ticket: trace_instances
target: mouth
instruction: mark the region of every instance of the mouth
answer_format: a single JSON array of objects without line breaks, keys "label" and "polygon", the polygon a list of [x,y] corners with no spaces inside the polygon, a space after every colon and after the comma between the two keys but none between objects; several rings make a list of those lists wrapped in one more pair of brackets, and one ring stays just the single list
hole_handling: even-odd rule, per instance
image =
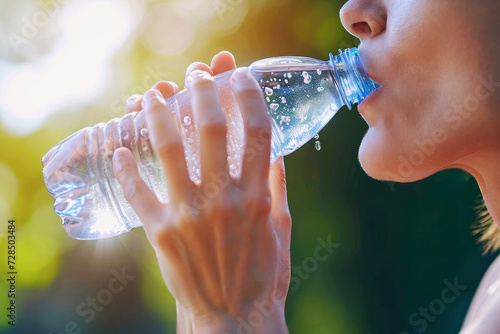
[{"label": "mouth", "polygon": [[379,85],[376,89],[367,96],[358,106],[358,110],[360,114],[364,115],[367,108],[375,103],[375,102],[382,94],[384,90],[385,86],[382,84],[375,78],[369,74],[369,76],[373,81]]},{"label": "mouth", "polygon": [[367,106],[373,104],[376,99],[380,96],[384,89],[384,85],[382,79],[380,78],[368,68],[365,67],[366,73],[371,80],[376,83],[378,87],[374,90],[358,105],[358,111],[362,114],[364,114],[364,111]]}]

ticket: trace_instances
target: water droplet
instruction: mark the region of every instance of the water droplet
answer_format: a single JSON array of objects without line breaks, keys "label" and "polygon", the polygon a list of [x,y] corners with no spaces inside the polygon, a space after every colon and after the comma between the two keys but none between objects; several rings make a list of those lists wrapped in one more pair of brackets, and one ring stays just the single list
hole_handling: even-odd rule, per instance
[{"label": "water droplet", "polygon": [[318,133],[314,135],[314,139],[317,140],[320,138],[319,134]]},{"label": "water droplet", "polygon": [[275,103],[271,103],[270,106],[271,109],[275,111],[279,108],[279,104]]},{"label": "water droplet", "polygon": [[287,85],[289,81],[288,80],[288,79],[285,79],[284,81]]},{"label": "water droplet", "polygon": [[304,83],[307,84],[309,84],[311,82],[312,78],[308,72],[304,71],[303,73],[302,71],[302,75],[304,79]]},{"label": "water droplet", "polygon": [[320,141],[315,141],[315,149],[318,151],[322,150],[321,149],[321,145]]},{"label": "water droplet", "polygon": [[140,131],[141,136],[147,138],[149,136],[149,132],[147,128],[142,128]]},{"label": "water droplet", "polygon": [[273,91],[270,87],[266,87],[265,90],[265,94],[269,96],[273,95]]},{"label": "water droplet", "polygon": [[285,97],[281,97],[281,103],[286,103],[287,101]]},{"label": "water droplet", "polygon": [[286,75],[289,79],[290,77],[291,79],[292,75],[291,73],[287,73]]},{"label": "water droplet", "polygon": [[317,91],[320,92],[324,91],[324,87],[319,87],[318,86]]},{"label": "water droplet", "polygon": [[319,69],[316,71],[318,75],[321,75],[322,73],[323,72]]},{"label": "water droplet", "polygon": [[183,124],[186,126],[190,126],[192,122],[190,117],[189,116],[185,116],[183,120]]}]

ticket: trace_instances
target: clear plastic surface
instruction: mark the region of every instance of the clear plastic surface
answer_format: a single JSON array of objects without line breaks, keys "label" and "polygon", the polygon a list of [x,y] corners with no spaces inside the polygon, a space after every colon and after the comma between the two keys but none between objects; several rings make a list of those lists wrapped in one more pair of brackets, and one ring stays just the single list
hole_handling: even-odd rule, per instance
[{"label": "clear plastic surface", "polygon": [[[114,176],[111,159],[114,150],[120,147],[127,147],[134,153],[141,177],[162,202],[168,202],[165,181],[149,141],[149,135],[144,114],[138,112],[78,131],[55,146],[42,159],[44,180],[49,193],[55,198],[54,209],[62,219],[63,225],[70,238],[86,240],[107,238],[126,232],[135,227],[141,226],[141,222],[125,198],[121,187]],[[337,56],[330,55],[330,62],[302,57],[276,57],[258,61],[249,66],[249,71],[261,85],[267,104],[272,127],[272,138],[271,161],[293,152],[315,136],[329,121],[342,106],[360,102],[378,86],[366,74],[356,49],[351,49]],[[244,134],[241,116],[229,84],[231,70],[215,77],[225,114],[228,129],[227,142],[229,171],[233,176],[239,173],[244,145]],[[166,100],[169,111],[175,114],[183,141],[189,173],[193,182],[200,182],[199,140],[196,124],[191,111],[190,95],[186,89]]]}]

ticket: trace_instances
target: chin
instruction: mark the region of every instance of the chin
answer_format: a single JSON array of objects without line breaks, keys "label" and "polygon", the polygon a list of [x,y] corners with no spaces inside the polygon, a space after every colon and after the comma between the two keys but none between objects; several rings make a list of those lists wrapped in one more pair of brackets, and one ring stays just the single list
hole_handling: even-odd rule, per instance
[{"label": "chin", "polygon": [[391,181],[404,183],[418,181],[429,175],[422,175],[422,169],[415,166],[404,157],[404,154],[399,153],[394,144],[402,144],[393,142],[395,141],[383,140],[374,134],[374,129],[370,128],[364,137],[361,144],[358,157],[362,168],[372,178],[382,181]]}]

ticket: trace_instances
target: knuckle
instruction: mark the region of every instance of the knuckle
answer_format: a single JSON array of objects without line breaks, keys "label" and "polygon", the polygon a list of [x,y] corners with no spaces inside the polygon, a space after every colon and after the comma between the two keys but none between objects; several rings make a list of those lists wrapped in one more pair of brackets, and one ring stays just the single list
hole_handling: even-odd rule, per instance
[{"label": "knuckle", "polygon": [[174,226],[169,224],[169,225],[164,226],[156,233],[155,238],[156,244],[159,248],[165,252],[169,253],[173,251],[174,251],[176,243],[175,244],[175,239],[177,234],[177,230]]},{"label": "knuckle", "polygon": [[127,182],[123,188],[124,194],[126,199],[130,202],[134,202],[138,195],[139,195],[142,184],[142,180],[136,178],[132,178],[127,181]]},{"label": "knuckle", "polygon": [[243,200],[243,207],[246,212],[256,214],[268,214],[271,210],[271,199],[270,195],[266,192],[252,192],[246,196]]},{"label": "knuckle", "polygon": [[171,156],[179,156],[184,154],[184,150],[182,142],[178,141],[173,141],[175,142],[166,142],[154,143],[153,146],[157,155],[161,158],[167,158]]},{"label": "knuckle", "polygon": [[267,139],[268,142],[271,137],[271,127],[269,117],[257,117],[247,123],[247,133],[249,137],[256,138],[260,141],[263,139]]},{"label": "knuckle", "polygon": [[262,91],[259,86],[252,81],[245,81],[237,92],[238,98],[242,99],[255,100],[264,100],[264,96]]},{"label": "knuckle", "polygon": [[207,208],[206,213],[207,218],[215,224],[225,224],[230,221],[233,211],[234,206],[231,202],[218,199],[216,200],[212,200],[210,204]]},{"label": "knuckle", "polygon": [[213,119],[215,120],[209,120],[202,123],[199,127],[200,134],[203,136],[226,136],[227,130],[225,122],[219,121],[221,120],[217,120]]}]

